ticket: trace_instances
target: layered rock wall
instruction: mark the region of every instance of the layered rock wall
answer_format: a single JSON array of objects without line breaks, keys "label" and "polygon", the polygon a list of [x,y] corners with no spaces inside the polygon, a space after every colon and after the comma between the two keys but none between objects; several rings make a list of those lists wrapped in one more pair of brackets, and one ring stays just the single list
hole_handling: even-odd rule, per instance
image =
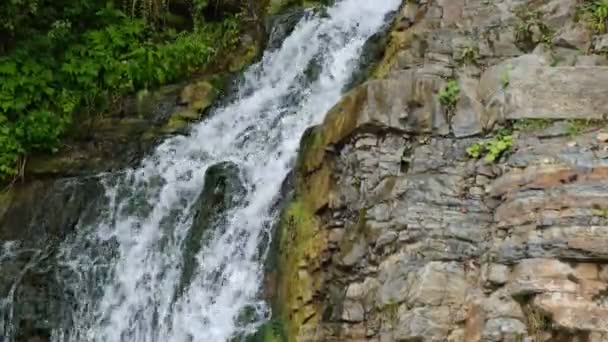
[{"label": "layered rock wall", "polygon": [[[608,341],[608,127],[604,124],[608,114],[608,63],[598,36],[581,19],[580,4],[573,0],[514,1],[439,0],[406,2],[397,18],[384,59],[377,67],[376,78],[350,91],[328,114],[324,122],[304,136],[296,174],[294,198],[285,211],[278,232],[278,265],[270,274],[277,285],[274,293],[275,323],[283,326],[283,340],[293,341]],[[447,86],[456,82],[459,90],[456,103],[441,99]]]}]

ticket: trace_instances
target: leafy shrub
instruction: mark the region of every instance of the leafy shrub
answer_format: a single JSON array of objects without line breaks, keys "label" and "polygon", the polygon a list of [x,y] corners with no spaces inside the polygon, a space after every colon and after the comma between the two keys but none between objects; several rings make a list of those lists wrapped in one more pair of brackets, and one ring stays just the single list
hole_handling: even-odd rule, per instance
[{"label": "leafy shrub", "polygon": [[475,143],[468,147],[466,151],[468,156],[475,159],[479,159],[483,156],[485,161],[489,163],[495,162],[497,160],[503,155],[510,150],[513,144],[513,137],[508,131],[501,131],[494,138],[486,141]]},{"label": "leafy shrub", "polygon": [[[237,18],[229,18],[222,22],[202,24],[191,32],[156,31],[143,19],[131,18],[108,6],[98,11],[95,22],[100,26],[79,32],[69,21],[55,21],[44,35],[37,35],[16,45],[10,53],[0,57],[0,172],[0,180],[17,174],[16,166],[21,156],[34,151],[55,151],[59,148],[61,136],[71,124],[73,114],[79,111],[87,113],[104,111],[111,103],[111,99],[129,93],[154,87],[186,77],[194,71],[207,66],[221,50],[232,46],[238,42],[239,23]],[[14,0],[19,4],[26,0]]]}]

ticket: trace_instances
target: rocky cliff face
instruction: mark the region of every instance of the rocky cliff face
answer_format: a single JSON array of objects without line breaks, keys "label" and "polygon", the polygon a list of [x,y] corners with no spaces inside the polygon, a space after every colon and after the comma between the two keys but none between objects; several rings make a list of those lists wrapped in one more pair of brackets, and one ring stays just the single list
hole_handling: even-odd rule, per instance
[{"label": "rocky cliff face", "polygon": [[405,2],[396,21],[382,62],[377,66],[375,78],[352,90],[329,112],[323,124],[310,130],[304,138],[295,176],[295,193],[284,211],[277,238],[277,262],[269,273],[275,310],[275,338],[302,341],[608,341],[608,131],[605,123],[608,113],[608,61],[603,37],[588,27],[580,2],[573,0],[428,0]]}]

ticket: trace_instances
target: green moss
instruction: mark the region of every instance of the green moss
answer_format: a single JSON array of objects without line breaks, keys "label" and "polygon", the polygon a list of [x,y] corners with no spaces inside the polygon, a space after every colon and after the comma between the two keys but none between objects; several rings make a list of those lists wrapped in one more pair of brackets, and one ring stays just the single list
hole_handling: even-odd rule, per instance
[{"label": "green moss", "polygon": [[278,319],[272,319],[266,323],[261,326],[256,333],[246,338],[244,342],[289,342],[286,337],[284,329],[284,325],[282,321]]},{"label": "green moss", "polygon": [[523,120],[518,120],[514,122],[513,127],[515,130],[522,131],[537,131],[542,130],[547,128],[551,125],[553,121],[548,119],[521,119]]},{"label": "green moss", "polygon": [[297,164],[297,169],[302,171],[302,172],[306,173],[308,167],[306,162],[311,159],[311,154],[321,147],[323,143],[321,133],[317,127],[312,127],[306,130],[300,142],[300,152],[298,155]]},{"label": "green moss", "polygon": [[608,218],[608,208],[597,208],[593,209],[593,214],[594,216],[598,216],[604,218]]},{"label": "green moss", "polygon": [[572,136],[574,136],[579,135],[595,125],[597,125],[601,123],[601,122],[597,120],[585,119],[570,119],[572,120],[567,120],[568,128],[568,134]]},{"label": "green moss", "polygon": [[295,198],[285,210],[280,224],[277,288],[277,294],[273,307],[280,320],[284,323],[284,330],[287,341],[295,341],[300,329],[305,322],[314,323],[310,318],[315,316],[316,308],[312,306],[313,293],[319,287],[319,282],[308,270],[315,268],[320,261],[320,254],[324,247],[325,242],[320,233],[319,224],[309,205],[300,198]]},{"label": "green moss", "polygon": [[328,203],[330,182],[330,170],[324,162],[320,167],[312,166],[317,164],[311,161],[317,160],[319,151],[323,150],[326,143],[321,128],[310,128],[301,140],[301,147],[296,172],[295,194],[283,210],[275,235],[276,264],[272,303],[275,319],[280,322],[286,341],[296,341],[302,325],[314,325],[321,316],[321,308],[314,301],[314,295],[322,285],[321,273],[315,271],[321,267],[322,253],[327,245],[327,233],[320,225],[316,212]]},{"label": "green moss", "polygon": [[60,174],[69,170],[74,170],[76,165],[78,166],[80,162],[71,158],[62,158],[61,156],[47,155],[41,156],[37,158],[32,158],[30,162],[26,166],[27,170],[25,171],[29,174],[37,175],[44,174]]},{"label": "green moss", "polygon": [[[182,132],[188,127],[189,122],[190,121],[186,120],[177,113],[177,115],[172,115],[169,120],[159,131],[160,134],[174,134]],[[151,134],[153,135],[158,134],[155,132]]]},{"label": "green moss", "polygon": [[[413,48],[413,42],[417,39],[416,32],[414,29],[403,30],[400,26],[399,21],[395,20],[388,36],[384,54],[380,61],[376,64],[375,68],[371,74],[372,78],[381,79],[387,76],[398,61],[401,53],[409,48]],[[419,5],[412,3],[408,3],[404,5],[417,7]]]}]

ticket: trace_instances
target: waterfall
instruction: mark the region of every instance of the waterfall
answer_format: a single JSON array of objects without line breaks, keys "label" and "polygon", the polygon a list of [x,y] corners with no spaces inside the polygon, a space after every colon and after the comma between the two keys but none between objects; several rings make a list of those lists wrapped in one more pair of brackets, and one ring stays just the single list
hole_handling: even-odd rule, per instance
[{"label": "waterfall", "polygon": [[[301,136],[306,128],[320,122],[327,111],[337,102],[356,69],[364,43],[385,24],[387,14],[397,9],[401,0],[342,0],[321,13],[309,11],[278,49],[266,52],[261,60],[246,71],[232,100],[214,109],[209,118],[195,125],[188,135],[172,137],[164,142],[136,168],[99,176],[105,188],[107,201],[103,207],[98,208],[95,219],[80,220],[74,234],[63,241],[56,256],[64,294],[71,299],[63,325],[53,330],[52,341],[155,342],[207,341],[227,341],[251,331],[268,317],[269,311],[260,295],[264,273],[263,264],[271,232],[270,228],[278,213],[273,209],[283,181],[293,165]],[[199,199],[208,171],[216,165],[227,162],[236,167],[238,181],[244,189],[238,198],[198,239],[190,276],[184,277],[186,247],[195,235],[191,234],[195,211],[206,199]]]}]

